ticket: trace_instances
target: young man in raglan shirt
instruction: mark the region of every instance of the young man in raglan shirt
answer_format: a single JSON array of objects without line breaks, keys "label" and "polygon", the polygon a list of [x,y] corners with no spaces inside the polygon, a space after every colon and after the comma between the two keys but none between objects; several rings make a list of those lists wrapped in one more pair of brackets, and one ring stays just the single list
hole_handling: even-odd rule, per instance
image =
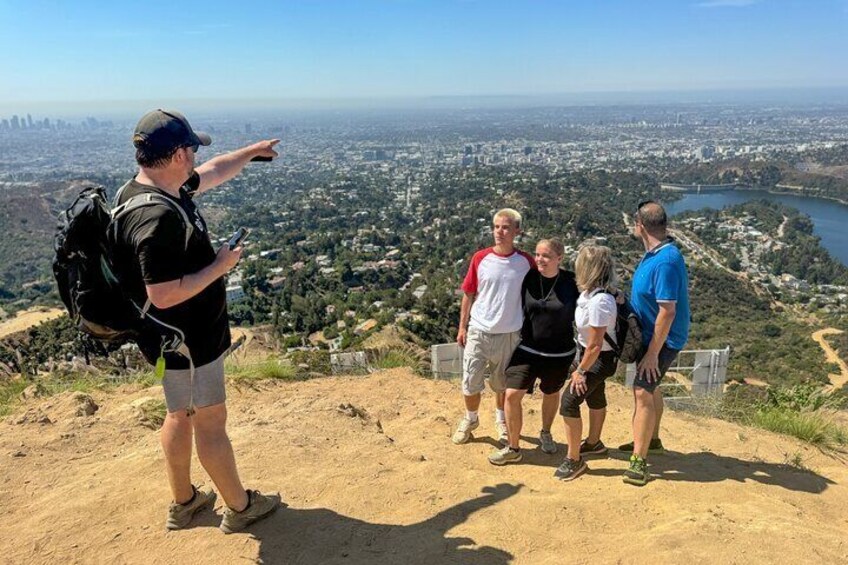
[{"label": "young man in raglan shirt", "polygon": [[487,369],[491,367],[489,383],[496,396],[496,426],[499,440],[503,443],[509,441],[504,410],[505,370],[519,341],[523,318],[521,299],[521,287],[525,274],[536,266],[532,256],[514,248],[514,239],[521,231],[521,216],[516,210],[506,208],[498,211],[493,218],[494,246],[481,250],[474,254],[462,287],[463,293],[457,343],[464,348],[462,386],[466,412],[452,437],[452,443],[461,444],[468,442],[479,423],[478,413]]}]

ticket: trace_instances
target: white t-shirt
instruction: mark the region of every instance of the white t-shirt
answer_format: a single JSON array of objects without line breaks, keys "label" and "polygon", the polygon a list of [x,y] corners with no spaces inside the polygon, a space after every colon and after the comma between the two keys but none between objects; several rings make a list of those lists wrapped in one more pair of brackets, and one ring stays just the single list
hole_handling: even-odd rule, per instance
[{"label": "white t-shirt", "polygon": [[518,331],[522,328],[523,317],[521,290],[524,277],[529,270],[536,267],[533,257],[516,249],[509,255],[505,256],[497,254],[492,247],[478,251],[473,257],[468,272],[462,286],[463,292],[476,294],[471,310],[469,326],[489,333],[498,334]]},{"label": "white t-shirt", "polygon": [[[582,292],[578,298],[575,313],[575,324],[578,331],[578,341],[582,347],[587,347],[590,333],[590,327],[607,327],[607,333],[615,344],[616,340],[615,331],[617,312],[617,305],[615,299],[608,293],[595,289],[589,292]],[[609,351],[613,349],[605,339],[602,345],[602,351]],[[595,292],[594,296],[589,297]]]}]

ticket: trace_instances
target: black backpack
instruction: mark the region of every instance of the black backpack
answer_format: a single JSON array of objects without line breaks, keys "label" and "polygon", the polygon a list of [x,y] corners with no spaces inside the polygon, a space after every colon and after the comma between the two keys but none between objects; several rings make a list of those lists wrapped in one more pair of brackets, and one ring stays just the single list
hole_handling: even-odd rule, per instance
[{"label": "black backpack", "polygon": [[103,187],[89,187],[82,190],[69,208],[59,214],[57,229],[54,239],[54,259],[52,265],[61,298],[79,330],[96,339],[111,342],[153,340],[165,351],[177,350],[184,340],[183,331],[158,320],[148,313],[150,302],[140,306],[125,295],[115,274],[110,258],[110,250],[117,234],[118,220],[129,212],[141,207],[155,205],[166,205],[179,212],[186,226],[186,246],[191,233],[191,225],[184,210],[165,196],[152,193],[139,194],[113,209],[108,204]]},{"label": "black backpack", "polygon": [[631,308],[626,296],[623,304],[616,301],[617,309],[615,332],[616,339],[614,343],[607,332],[603,333],[605,340],[612,348],[619,360],[627,364],[639,361],[644,354],[642,340],[642,330],[640,321]]}]

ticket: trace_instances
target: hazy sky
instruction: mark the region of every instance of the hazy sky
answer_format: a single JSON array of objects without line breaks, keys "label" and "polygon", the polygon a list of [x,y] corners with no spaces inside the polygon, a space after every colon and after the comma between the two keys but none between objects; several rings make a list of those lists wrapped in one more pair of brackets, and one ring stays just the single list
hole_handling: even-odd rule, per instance
[{"label": "hazy sky", "polygon": [[95,2],[79,0],[0,0],[0,103],[52,101],[206,98],[223,99],[405,97],[446,95],[539,94],[594,91],[722,89],[848,86],[848,0],[382,0],[220,1],[168,0]]}]

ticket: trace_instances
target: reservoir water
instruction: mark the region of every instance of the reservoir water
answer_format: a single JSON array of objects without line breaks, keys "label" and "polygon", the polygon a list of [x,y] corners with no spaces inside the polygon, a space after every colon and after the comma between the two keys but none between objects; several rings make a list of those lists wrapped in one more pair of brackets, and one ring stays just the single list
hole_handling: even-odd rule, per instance
[{"label": "reservoir water", "polygon": [[848,266],[848,206],[826,199],[802,196],[773,194],[763,191],[746,191],[730,191],[698,193],[682,193],[682,199],[665,204],[668,213],[672,216],[681,212],[706,208],[719,209],[759,199],[779,202],[797,209],[811,217],[814,225],[814,233],[821,238],[822,245],[836,258]]}]

